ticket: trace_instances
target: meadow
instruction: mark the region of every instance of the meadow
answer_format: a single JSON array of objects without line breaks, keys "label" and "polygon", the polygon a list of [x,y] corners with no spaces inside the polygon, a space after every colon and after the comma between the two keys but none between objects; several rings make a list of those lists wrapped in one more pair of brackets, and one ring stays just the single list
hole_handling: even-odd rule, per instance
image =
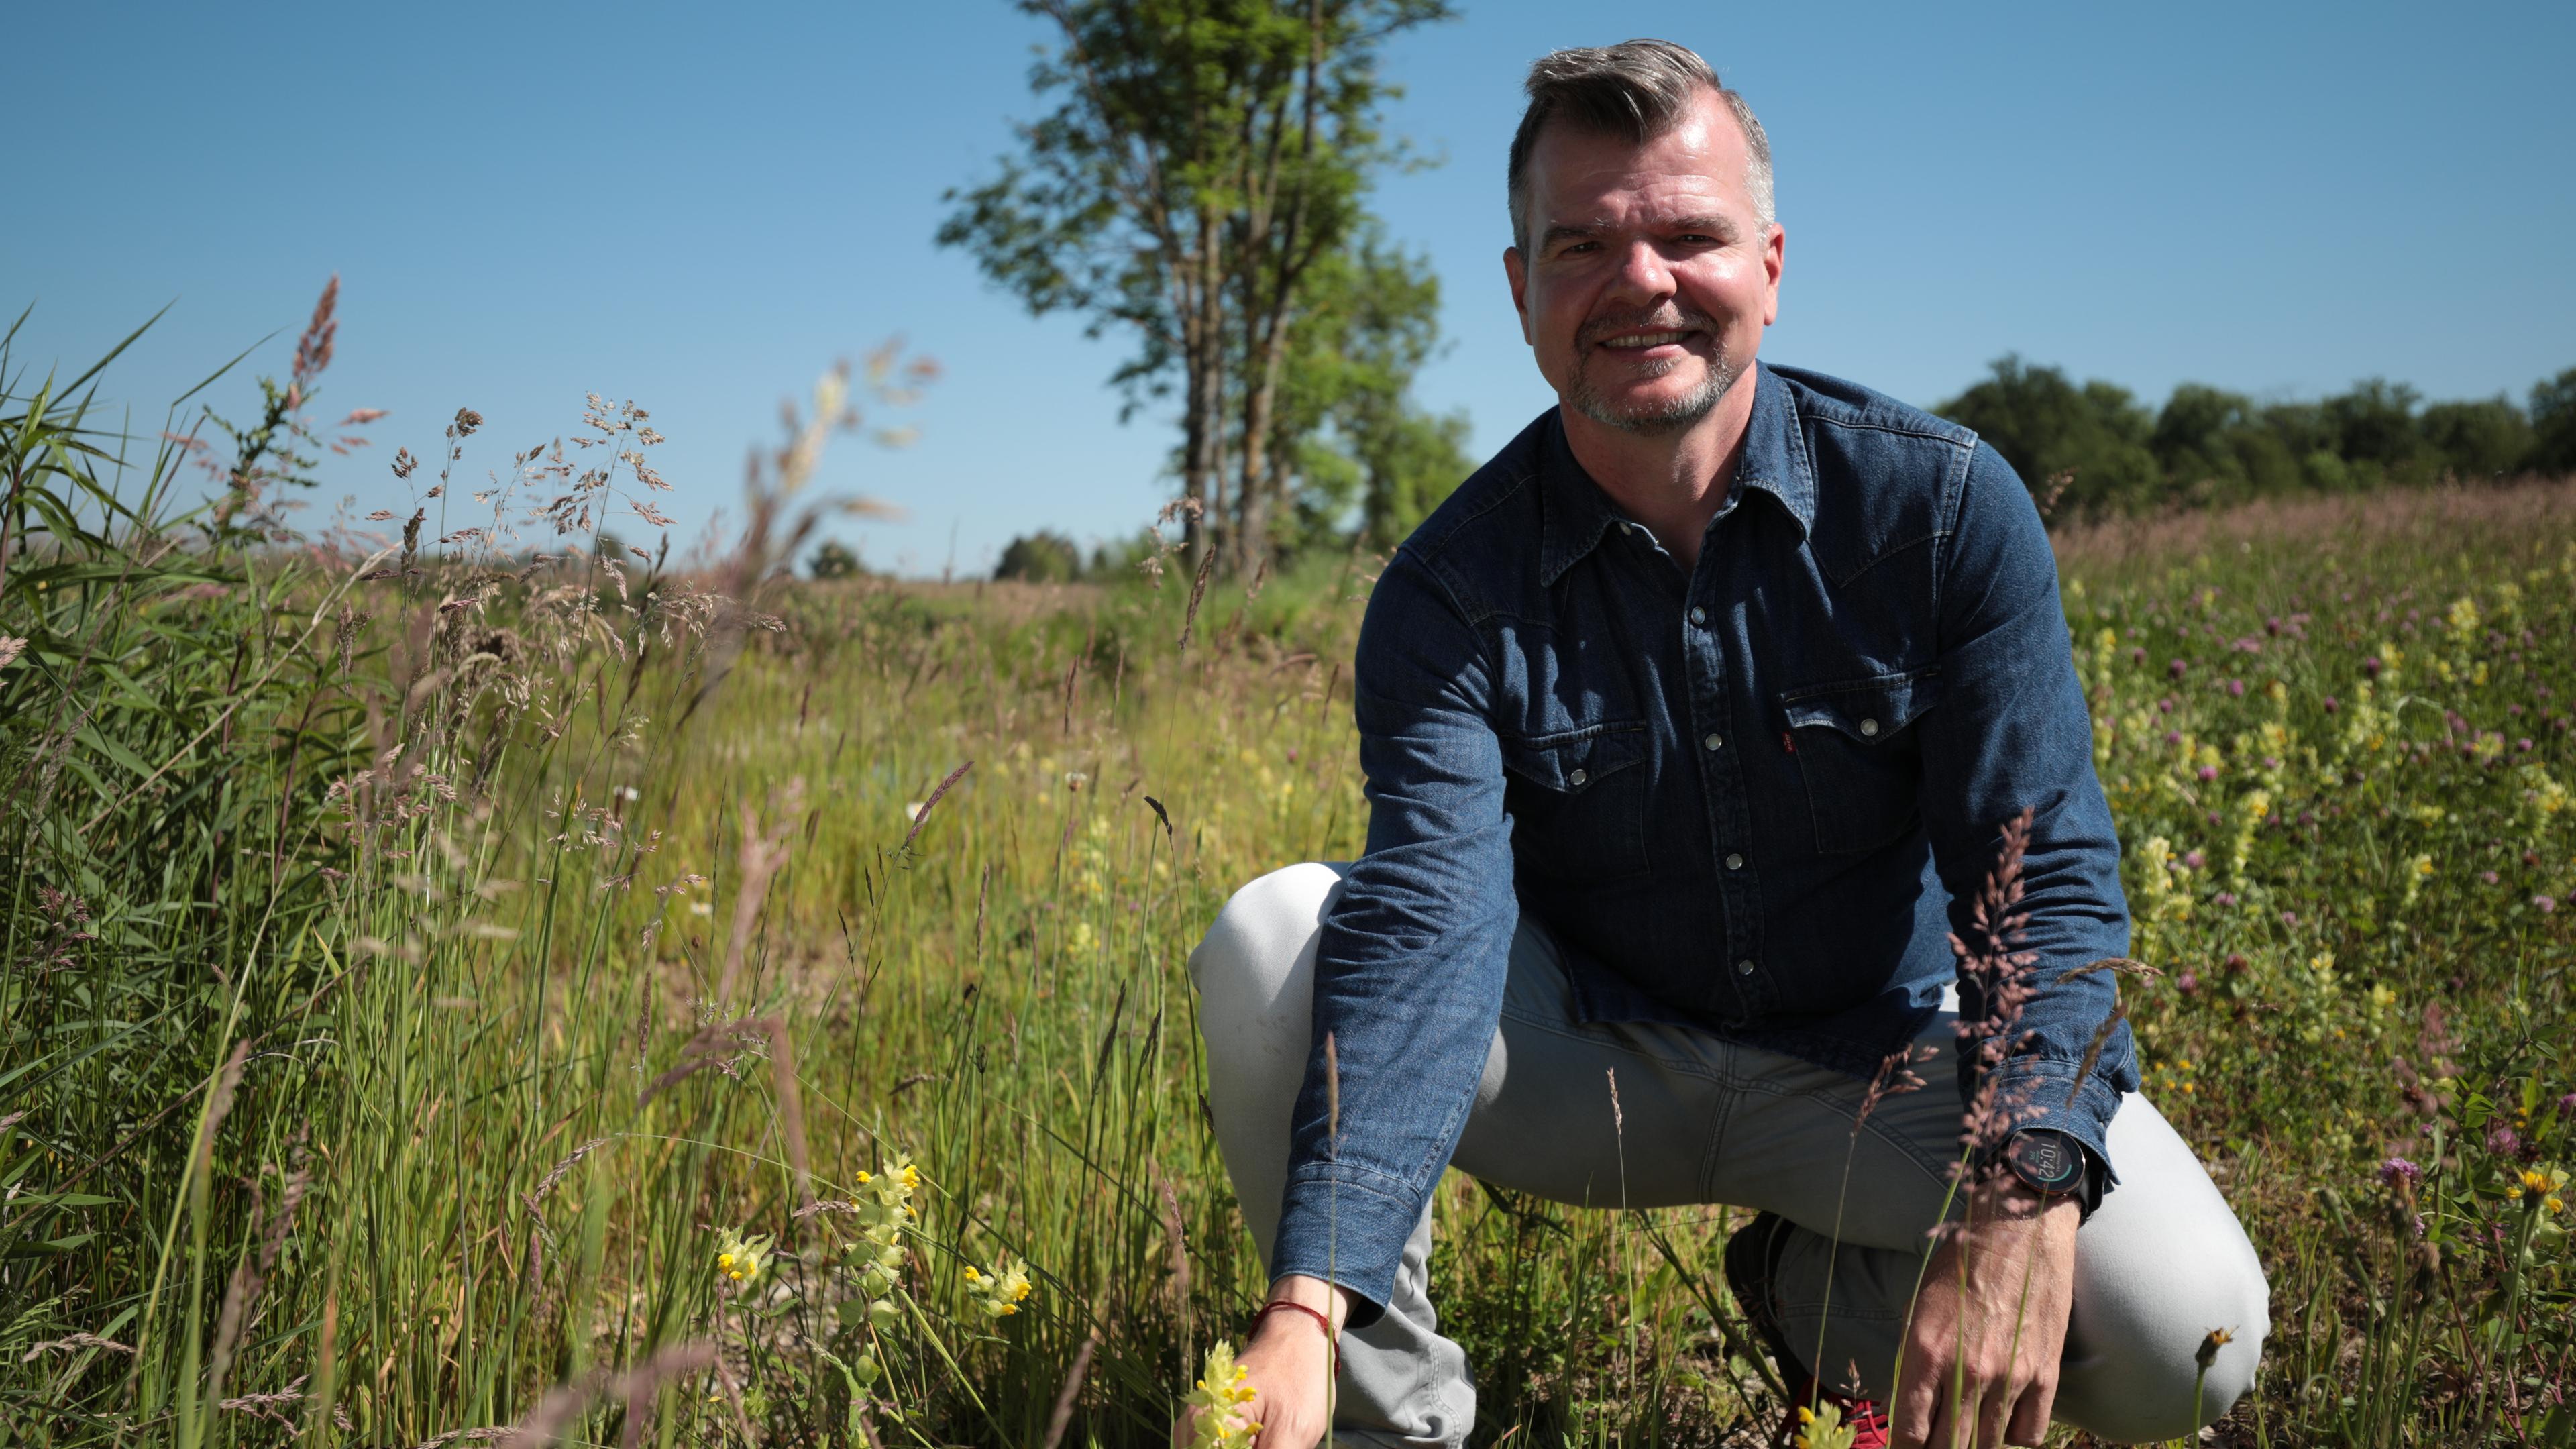
[{"label": "meadow", "polygon": [[[595,399],[561,438],[515,453],[465,411],[391,460],[419,511],[301,526],[283,507],[335,431],[308,420],[331,342],[319,315],[290,377],[259,392],[257,422],[133,429],[0,362],[0,779],[0,964],[0,1444],[1160,1444],[1212,1345],[1239,1336],[1264,1285],[1205,1123],[1186,953],[1232,888],[1281,863],[1351,856],[1364,835],[1346,665],[1376,559],[1312,555],[1253,588],[1160,569],[1109,588],[795,580],[786,571],[827,515],[808,480],[854,398],[881,414],[924,376],[891,353],[826,380],[754,482],[741,535],[693,554],[632,548],[656,515],[650,413]],[[2274,1324],[2261,1385],[2216,1431],[2227,1445],[2441,1446],[2576,1443],[2565,1187],[2576,1093],[2566,1034],[2576,896],[2576,488],[2530,482],[2258,505],[2061,530],[2065,598],[2146,966],[2122,986],[2152,1092],[2238,1207],[2272,1271]],[[1436,1291],[1479,1371],[1483,1443],[1715,1445],[1758,1442],[1778,1413],[1716,1268],[1728,1210],[1615,1214],[1517,1199],[1452,1174],[1437,1194]]]}]

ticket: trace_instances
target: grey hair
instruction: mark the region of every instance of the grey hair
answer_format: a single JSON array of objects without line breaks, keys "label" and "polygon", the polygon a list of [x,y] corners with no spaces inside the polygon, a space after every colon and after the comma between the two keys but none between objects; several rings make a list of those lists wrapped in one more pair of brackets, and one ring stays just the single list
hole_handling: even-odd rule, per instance
[{"label": "grey hair", "polygon": [[1746,188],[1765,231],[1776,225],[1774,176],[1768,136],[1742,94],[1725,87],[1713,68],[1693,50],[1665,40],[1637,39],[1606,47],[1562,49],[1543,56],[1532,65],[1525,84],[1529,102],[1511,144],[1508,171],[1509,208],[1515,245],[1528,246],[1528,161],[1543,128],[1553,121],[1642,143],[1671,131],[1701,89],[1713,91],[1726,103],[1745,138],[1748,158]]}]

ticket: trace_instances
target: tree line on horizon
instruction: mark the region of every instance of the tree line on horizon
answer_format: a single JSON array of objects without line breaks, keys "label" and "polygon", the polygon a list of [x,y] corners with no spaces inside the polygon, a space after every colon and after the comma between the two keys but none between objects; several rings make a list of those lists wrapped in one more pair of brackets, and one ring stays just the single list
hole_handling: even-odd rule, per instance
[{"label": "tree line on horizon", "polygon": [[[1990,364],[1987,375],[1932,411],[1972,428],[2010,462],[2055,521],[2077,521],[2179,508],[2214,508],[2265,498],[2576,474],[2576,367],[2533,385],[2523,403],[2506,396],[2426,403],[2414,387],[2374,377],[2316,401],[2270,401],[2201,383],[2179,383],[2160,406],[2149,407],[2127,388],[2098,378],[2077,382],[2063,369],[2007,355]],[[1406,476],[1421,480],[1399,504],[1353,514],[1348,490],[1308,504],[1318,517],[1296,536],[1312,547],[1391,549],[1472,470],[1463,414],[1439,421],[1453,431]],[[1112,581],[1126,574],[1156,546],[1150,535],[1100,544],[1088,554],[1062,531],[1042,529],[1014,537],[996,562],[995,578],[1045,582]]]},{"label": "tree line on horizon", "polygon": [[2125,387],[2097,378],[2077,383],[2062,369],[2008,355],[1991,363],[1988,375],[1932,410],[1975,430],[2012,464],[2056,519],[2095,518],[2176,508],[2214,507],[2301,493],[2347,493],[2442,482],[2491,483],[2522,476],[2576,474],[2576,367],[2533,385],[2524,404],[2507,397],[2426,403],[2415,387],[2374,377],[2315,401],[2271,401],[2199,383],[2179,383],[2160,406],[2150,407]]}]

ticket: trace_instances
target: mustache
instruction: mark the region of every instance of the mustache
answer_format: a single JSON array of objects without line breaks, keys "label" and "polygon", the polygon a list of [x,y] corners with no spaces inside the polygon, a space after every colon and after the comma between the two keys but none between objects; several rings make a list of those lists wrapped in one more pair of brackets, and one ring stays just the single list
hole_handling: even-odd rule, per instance
[{"label": "mustache", "polygon": [[1698,330],[1713,336],[1717,330],[1713,319],[1702,313],[1676,305],[1619,313],[1606,313],[1587,320],[1578,330],[1576,345],[1587,348],[1610,336],[1632,331],[1651,330]]}]

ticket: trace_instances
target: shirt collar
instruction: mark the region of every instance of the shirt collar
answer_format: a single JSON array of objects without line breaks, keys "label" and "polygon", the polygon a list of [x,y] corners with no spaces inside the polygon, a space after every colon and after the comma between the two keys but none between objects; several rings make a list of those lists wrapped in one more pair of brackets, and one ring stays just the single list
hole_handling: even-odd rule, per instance
[{"label": "shirt collar", "polygon": [[[1757,361],[1752,379],[1755,392],[1735,484],[1739,497],[1746,491],[1768,492],[1798,525],[1802,539],[1812,530],[1817,492],[1811,462],[1802,443],[1795,400],[1786,382]],[[1611,529],[1628,521],[1576,460],[1566,440],[1560,414],[1547,429],[1541,457],[1542,509],[1540,583],[1548,587],[1590,552]]]}]

